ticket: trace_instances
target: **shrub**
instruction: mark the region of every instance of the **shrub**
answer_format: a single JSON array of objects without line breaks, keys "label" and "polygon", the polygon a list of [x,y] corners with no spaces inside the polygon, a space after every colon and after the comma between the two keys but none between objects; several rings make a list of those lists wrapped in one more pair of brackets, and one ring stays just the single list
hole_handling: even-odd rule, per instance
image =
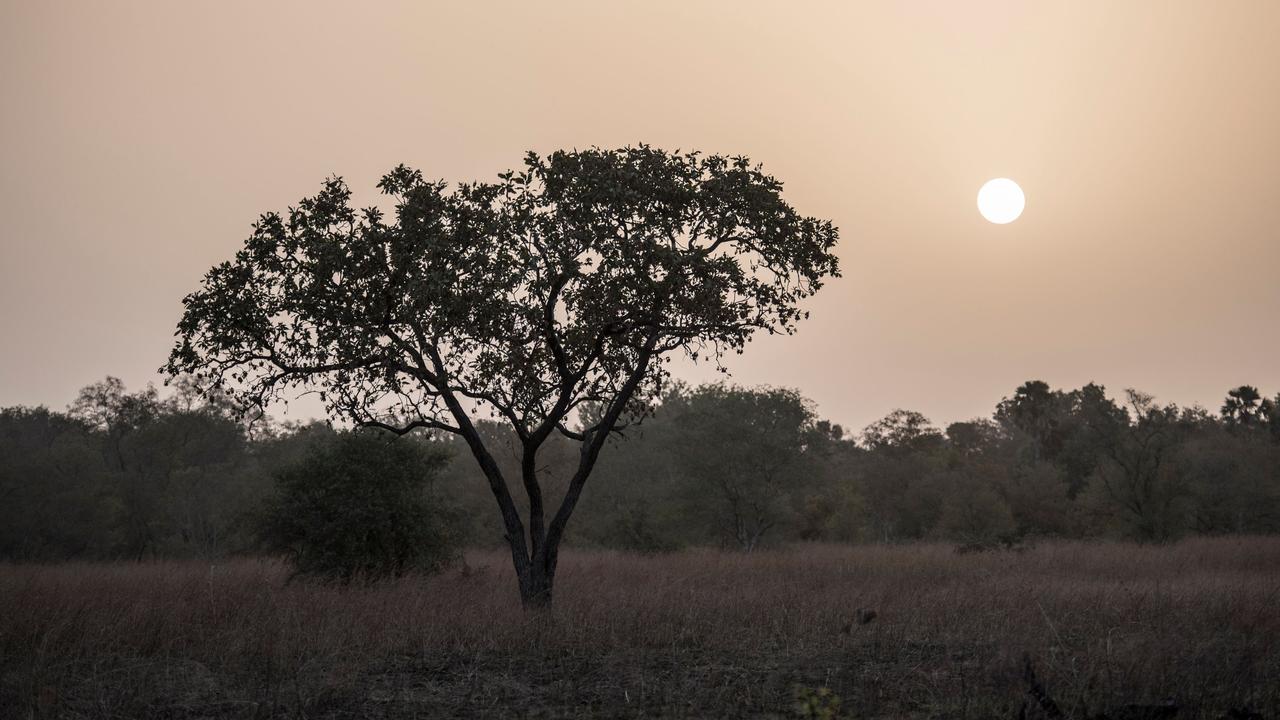
[{"label": "shrub", "polygon": [[441,569],[458,556],[448,514],[430,492],[431,484],[447,460],[447,453],[428,443],[378,432],[349,432],[315,440],[312,451],[303,459],[276,474],[277,492],[263,513],[260,536],[267,550],[286,553],[298,574],[339,580],[344,583],[398,576],[411,569],[433,572]]}]

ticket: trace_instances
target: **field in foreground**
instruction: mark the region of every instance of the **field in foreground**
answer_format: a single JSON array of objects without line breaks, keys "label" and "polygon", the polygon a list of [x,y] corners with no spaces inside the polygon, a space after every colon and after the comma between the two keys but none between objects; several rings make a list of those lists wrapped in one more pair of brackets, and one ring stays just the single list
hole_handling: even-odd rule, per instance
[{"label": "field in foreground", "polygon": [[[519,610],[508,560],[500,553],[472,553],[465,568],[356,590],[286,582],[287,570],[271,562],[0,566],[0,713],[21,717],[255,718],[260,717],[797,717],[796,689],[825,687],[841,699],[840,717],[1052,717],[1024,674],[1028,657],[1038,684],[1065,717],[1280,718],[1280,539],[1195,539],[1171,546],[1076,543],[1044,544],[1026,551],[958,555],[945,544],[886,547],[803,546],[747,555],[702,550],[649,558],[604,552],[571,552],[561,562],[555,609],[545,616],[527,616]],[[858,609],[875,610],[875,619],[860,625]]]}]

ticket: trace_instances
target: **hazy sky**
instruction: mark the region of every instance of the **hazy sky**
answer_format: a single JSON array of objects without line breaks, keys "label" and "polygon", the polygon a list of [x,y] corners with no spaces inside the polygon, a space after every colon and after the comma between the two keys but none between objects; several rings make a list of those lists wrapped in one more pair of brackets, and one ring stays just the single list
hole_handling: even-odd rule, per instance
[{"label": "hazy sky", "polygon": [[[759,340],[731,364],[735,381],[798,387],[835,421],[859,427],[900,406],[922,411],[939,423],[983,415],[1024,380],[1143,388],[1160,399],[1216,409],[1227,388],[1246,382],[1280,392],[1280,2],[801,2],[481,3],[39,2],[3,2],[0,21],[0,403],[64,407],[79,387],[113,373],[134,388],[154,379],[169,349],[182,298],[211,265],[234,254],[257,215],[312,194],[328,174],[341,174],[369,201],[376,178],[401,161],[448,180],[488,179],[519,162],[525,150],[634,144],[750,155],[786,183],[785,196],[803,213],[835,220],[844,274],[808,304],[813,314],[795,337]],[[975,194],[985,179],[1010,176],[1027,191],[1027,211],[1010,226],[989,225],[976,211]],[[704,368],[681,372],[694,381],[714,375]]]}]

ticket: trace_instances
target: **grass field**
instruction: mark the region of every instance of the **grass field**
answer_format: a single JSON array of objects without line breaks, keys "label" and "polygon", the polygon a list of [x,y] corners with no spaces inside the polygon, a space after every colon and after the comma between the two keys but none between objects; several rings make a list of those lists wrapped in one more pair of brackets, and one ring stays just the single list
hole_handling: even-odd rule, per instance
[{"label": "grass field", "polygon": [[[839,717],[1039,717],[1176,718],[1280,717],[1280,538],[1195,539],[1166,547],[1100,543],[1047,543],[1023,552],[955,553],[951,546],[802,546],[750,555],[701,550],[649,557],[602,552],[570,552],[562,559],[554,611],[531,617],[520,610],[508,561],[501,553],[470,553],[465,568],[362,589],[285,582],[288,572],[273,562],[0,565],[0,711],[17,717],[172,718],[339,717],[802,717],[796,694],[826,688],[840,700]],[[858,622],[859,609],[876,612],[871,622]],[[830,694],[811,705],[829,706]]]}]

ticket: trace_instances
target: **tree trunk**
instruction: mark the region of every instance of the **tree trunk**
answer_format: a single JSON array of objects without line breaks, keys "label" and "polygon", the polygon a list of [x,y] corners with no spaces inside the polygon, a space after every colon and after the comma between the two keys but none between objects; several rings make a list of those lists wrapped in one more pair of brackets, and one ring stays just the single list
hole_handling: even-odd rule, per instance
[{"label": "tree trunk", "polygon": [[488,478],[503,515],[518,581],[522,604],[526,610],[548,608],[551,603],[559,549],[568,522],[582,493],[583,488],[608,437],[645,374],[658,336],[655,329],[647,338],[636,367],[610,403],[604,416],[596,426],[582,434],[579,464],[549,525],[544,526],[545,520],[541,488],[536,475],[536,455],[538,447],[564,417],[567,406],[562,407],[559,415],[548,419],[526,440],[521,470],[530,505],[530,520],[528,544],[524,535],[524,526],[515,507],[501,472],[454,397],[446,396],[460,424],[470,431],[465,435]]},{"label": "tree trunk", "polygon": [[547,573],[545,568],[539,563],[535,563],[531,568],[531,573],[522,581],[520,589],[522,604],[526,610],[535,610],[547,608],[551,606],[554,576]]},{"label": "tree trunk", "polygon": [[544,547],[540,557],[535,557],[525,561],[522,568],[517,568],[517,576],[522,606],[527,610],[538,610],[550,607],[552,601],[556,562],[558,558],[558,548]]}]

